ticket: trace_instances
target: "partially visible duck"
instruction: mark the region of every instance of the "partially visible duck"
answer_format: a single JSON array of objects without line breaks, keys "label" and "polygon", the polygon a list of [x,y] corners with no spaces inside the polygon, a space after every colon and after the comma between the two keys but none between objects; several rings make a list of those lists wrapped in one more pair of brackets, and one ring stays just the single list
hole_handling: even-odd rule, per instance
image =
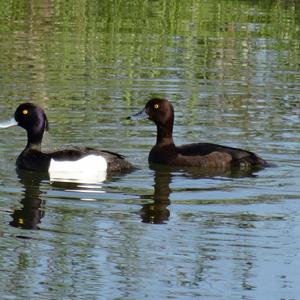
[{"label": "partially visible duck", "polygon": [[224,169],[232,167],[247,168],[254,166],[261,167],[267,166],[267,162],[252,152],[238,148],[234,148],[216,144],[206,143],[196,143],[179,146],[175,146],[173,139],[174,110],[172,105],[168,100],[157,98],[149,100],[142,111],[128,118],[134,120],[143,118],[151,120],[156,124],[157,130],[157,136],[156,143],[150,151],[148,159],[150,163],[156,163],[179,167],[219,168]]},{"label": "partially visible duck", "polygon": [[77,178],[78,174],[84,178],[95,177],[102,180],[108,172],[121,171],[133,169],[133,167],[122,155],[106,150],[99,150],[87,147],[79,148],[71,148],[50,152],[42,152],[41,147],[44,131],[48,129],[48,121],[45,112],[41,107],[31,103],[22,103],[16,110],[13,118],[7,122],[0,124],[0,128],[5,128],[16,125],[24,128],[27,132],[27,143],[24,149],[18,157],[16,161],[17,168],[32,171],[49,172],[51,179],[51,174],[55,174],[54,176],[74,176]]}]

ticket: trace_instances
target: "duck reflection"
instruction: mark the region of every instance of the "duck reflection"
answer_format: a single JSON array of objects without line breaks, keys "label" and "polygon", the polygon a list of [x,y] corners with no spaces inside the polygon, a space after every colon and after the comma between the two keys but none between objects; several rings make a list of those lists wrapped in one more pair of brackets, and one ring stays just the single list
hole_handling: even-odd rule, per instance
[{"label": "duck reflection", "polygon": [[52,181],[53,179],[49,177],[48,173],[30,171],[17,169],[16,171],[20,182],[24,188],[23,196],[20,202],[22,206],[20,209],[17,209],[11,214],[12,220],[9,224],[14,227],[35,230],[41,229],[39,227],[41,220],[45,215],[44,208],[46,201],[41,199],[42,192],[40,188],[41,182],[44,182],[49,185],[54,189],[66,192],[78,193],[80,196],[80,200],[93,199],[92,194],[106,193],[102,188],[102,184],[104,180],[114,181],[120,179],[117,175],[121,176],[123,172],[117,172],[105,177],[102,181],[95,183],[88,180],[81,180],[74,179],[67,181],[60,178],[56,181]]},{"label": "duck reflection", "polygon": [[[171,191],[170,184],[172,180],[172,174],[169,169],[163,167],[157,166],[159,167],[154,168],[154,195],[150,197],[155,202],[149,203],[143,205],[140,211],[140,215],[143,223],[162,224],[169,220],[170,212],[167,207],[171,203],[169,198]],[[142,198],[150,198],[146,196]]]},{"label": "duck reflection", "polygon": [[[45,214],[43,208],[45,205],[46,201],[41,199],[42,192],[40,188],[41,181],[50,182],[51,186],[57,189],[62,189],[66,191],[81,191],[85,189],[85,183],[83,184],[77,181],[73,182],[61,181],[51,181],[48,173],[39,172],[35,172],[24,170],[17,169],[16,171],[20,182],[24,188],[23,196],[20,202],[22,204],[22,208],[14,210],[15,211],[11,214],[12,220],[9,224],[14,227],[26,229],[36,230],[40,229],[39,226],[40,223]],[[101,187],[99,184],[97,188]]]},{"label": "duck reflection", "polygon": [[11,226],[19,228],[35,230],[39,229],[38,223],[39,225],[44,215],[43,207],[46,201],[41,200],[41,194],[40,185],[41,181],[47,179],[46,175],[42,173],[38,173],[21,170],[17,170],[17,172],[20,182],[24,187],[24,194],[21,200],[22,207],[21,209],[17,209],[11,214],[12,220],[10,223]]},{"label": "duck reflection", "polygon": [[[183,169],[179,168],[150,163],[149,166],[154,172],[154,194],[150,197],[153,201],[153,203],[144,204],[139,212],[143,223],[164,224],[169,220],[170,214],[168,207],[170,204],[170,195],[172,192],[170,185],[172,182],[172,177],[179,173],[185,177],[198,179],[205,178],[221,177],[230,178],[256,177],[255,172],[261,170],[255,168],[243,170],[241,169],[229,169],[225,170],[219,169],[204,169],[187,168]],[[149,196],[141,196],[145,199],[149,199]]]}]

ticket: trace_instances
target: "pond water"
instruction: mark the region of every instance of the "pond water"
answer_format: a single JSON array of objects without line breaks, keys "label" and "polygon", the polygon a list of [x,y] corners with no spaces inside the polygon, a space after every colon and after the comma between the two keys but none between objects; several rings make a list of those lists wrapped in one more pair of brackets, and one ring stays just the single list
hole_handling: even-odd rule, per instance
[{"label": "pond water", "polygon": [[[0,299],[244,299],[299,299],[300,251],[300,10],[299,1],[218,1],[80,1],[1,1],[0,8],[0,87],[1,121],[10,118],[19,103],[31,101],[40,105],[46,110],[51,129],[44,137],[44,150],[58,148],[64,145],[84,145],[111,150],[125,155],[139,169],[127,174],[117,174],[95,184],[51,182],[42,175],[15,171],[15,160],[26,142],[26,133],[19,127],[0,130]],[[147,155],[155,140],[155,126],[146,120],[136,123],[126,120],[127,116],[139,111],[151,96],[166,97],[175,107],[174,138],[177,144],[205,141],[244,148],[257,153],[274,166],[249,174],[219,174],[148,167]]]}]

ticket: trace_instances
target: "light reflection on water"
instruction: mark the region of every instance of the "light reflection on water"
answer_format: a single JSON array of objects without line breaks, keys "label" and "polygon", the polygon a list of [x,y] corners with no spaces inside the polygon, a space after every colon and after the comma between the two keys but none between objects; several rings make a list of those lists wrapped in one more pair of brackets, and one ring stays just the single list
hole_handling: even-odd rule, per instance
[{"label": "light reflection on water", "polygon": [[[39,281],[42,295],[62,276],[69,278],[64,283],[64,295],[77,295],[86,296],[74,274],[75,270],[81,274],[94,295],[98,293],[107,298],[129,293],[135,298],[139,295],[157,295],[151,288],[151,282],[155,281],[160,290],[159,297],[165,298],[176,292],[188,290],[191,297],[214,297],[220,294],[229,280],[234,283],[232,287],[233,291],[255,291],[259,297],[266,293],[259,282],[267,277],[273,276],[276,280],[266,286],[273,290],[277,284],[288,282],[292,287],[296,279],[290,278],[287,257],[291,259],[299,249],[292,237],[300,235],[295,227],[299,216],[296,189],[294,196],[292,188],[285,196],[286,188],[277,187],[281,194],[270,192],[274,187],[273,173],[279,172],[278,167],[264,170],[247,177],[225,177],[221,176],[201,178],[185,172],[162,169],[155,170],[138,170],[127,175],[109,180],[97,191],[96,186],[92,186],[92,191],[76,184],[51,183],[38,176],[19,175],[22,192],[16,190],[12,198],[20,198],[11,213],[6,212],[5,223],[22,228],[40,229],[39,233],[32,231],[13,231],[7,228],[2,240],[13,240],[16,248],[14,254],[9,254],[11,266],[15,254],[25,256],[26,261],[26,273],[31,274],[38,273],[44,280]],[[41,253],[41,260],[30,255],[31,250]],[[112,281],[119,286],[117,290],[108,288]],[[59,289],[49,294],[59,296],[63,291]],[[22,284],[16,294],[22,293],[25,280],[21,280]],[[85,201],[86,194],[93,201]],[[286,255],[282,255],[282,250],[286,251]],[[224,279],[225,269],[228,275]],[[211,293],[212,286],[216,293]],[[149,224],[165,224],[155,226]]]}]

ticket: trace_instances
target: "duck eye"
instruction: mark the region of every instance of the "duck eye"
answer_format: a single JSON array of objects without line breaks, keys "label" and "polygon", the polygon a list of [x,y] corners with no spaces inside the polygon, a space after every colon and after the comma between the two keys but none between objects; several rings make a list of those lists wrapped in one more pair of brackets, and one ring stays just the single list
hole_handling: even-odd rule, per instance
[{"label": "duck eye", "polygon": [[26,115],[30,112],[26,109],[24,109],[22,112],[23,115]]},{"label": "duck eye", "polygon": [[154,108],[157,109],[159,108],[159,104],[154,104]]}]

